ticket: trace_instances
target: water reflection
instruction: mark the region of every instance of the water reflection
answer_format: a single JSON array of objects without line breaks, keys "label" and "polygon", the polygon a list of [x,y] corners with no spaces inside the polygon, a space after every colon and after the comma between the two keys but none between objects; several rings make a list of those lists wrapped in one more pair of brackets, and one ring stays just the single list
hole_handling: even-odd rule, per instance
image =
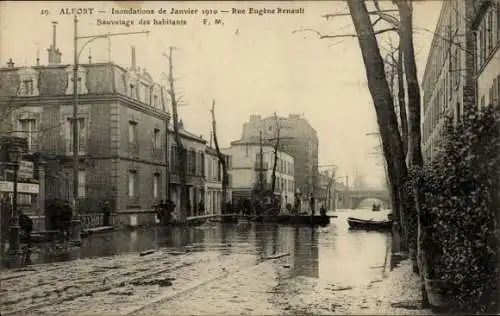
[{"label": "water reflection", "polygon": [[136,252],[158,248],[174,251],[216,251],[222,254],[232,254],[245,253],[255,255],[259,261],[271,256],[284,253],[291,253],[287,259],[290,266],[286,277],[299,277],[318,278],[341,282],[356,279],[370,279],[382,270],[372,268],[385,266],[387,259],[385,255],[390,247],[390,234],[360,231],[348,232],[346,217],[339,213],[339,218],[334,220],[329,227],[298,227],[267,223],[210,223],[197,227],[176,227],[145,229],[130,231],[117,231],[99,235],[92,235],[85,239],[81,247],[54,251],[54,245],[46,245],[35,250],[31,257],[33,264],[74,260],[80,258],[111,256],[123,253]]},{"label": "water reflection", "polygon": [[308,227],[296,227],[294,231],[293,266],[293,276],[303,276],[317,278],[319,277],[319,263],[318,240],[318,233],[316,228]]}]

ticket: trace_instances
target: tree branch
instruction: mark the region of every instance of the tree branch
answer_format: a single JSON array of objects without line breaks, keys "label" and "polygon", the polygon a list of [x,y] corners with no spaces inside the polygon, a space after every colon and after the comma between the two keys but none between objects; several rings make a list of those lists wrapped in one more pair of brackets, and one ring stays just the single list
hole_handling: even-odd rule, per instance
[{"label": "tree branch", "polygon": [[[300,32],[311,32],[315,33],[318,37],[320,39],[329,39],[340,38],[351,37],[355,38],[359,36],[356,34],[338,34],[330,35],[322,34],[322,33],[318,31],[313,29],[308,28],[306,29],[295,30],[291,32],[294,34]],[[374,34],[377,35],[385,33],[391,31],[395,31],[399,30],[395,27],[392,28],[384,29],[375,32]]]},{"label": "tree branch", "polygon": [[[350,13],[334,13],[332,14],[328,14],[322,15],[322,17],[328,19],[326,20],[332,19],[335,17],[346,16],[350,16]],[[390,10],[384,10],[370,11],[367,13],[371,15],[375,14],[379,15],[377,14],[388,12],[396,12],[399,10],[395,9],[388,9]]]},{"label": "tree branch", "polygon": [[[399,20],[395,17],[389,14],[386,14],[387,10],[382,10],[380,7],[379,1],[377,0],[373,0],[374,5],[376,9],[377,10],[372,12],[374,12],[374,14],[378,15],[381,19],[394,26],[395,27],[399,27]],[[398,11],[400,10],[396,10],[394,11]]]}]

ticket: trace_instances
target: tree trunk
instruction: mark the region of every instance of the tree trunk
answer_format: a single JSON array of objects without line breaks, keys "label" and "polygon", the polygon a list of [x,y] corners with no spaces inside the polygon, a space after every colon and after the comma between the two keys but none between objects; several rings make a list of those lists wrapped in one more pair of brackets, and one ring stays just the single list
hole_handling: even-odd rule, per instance
[{"label": "tree trunk", "polygon": [[227,162],[224,156],[220,150],[216,130],[215,108],[215,100],[213,100],[212,103],[211,116],[212,114],[212,131],[219,162],[222,168],[223,175],[222,176],[222,186],[221,211],[224,213],[230,211],[226,209],[227,203],[227,198],[228,176],[228,169]]},{"label": "tree trunk", "polygon": [[186,168],[186,151],[184,148],[180,134],[179,125],[178,109],[177,98],[175,93],[175,89],[173,75],[173,64],[172,59],[173,47],[170,47],[169,56],[168,55],[169,63],[169,75],[168,79],[170,88],[169,93],[171,101],[172,108],[173,122],[177,156],[178,156],[179,168],[176,168],[179,172],[181,186],[180,203],[178,207],[179,211],[179,220],[183,222],[186,218],[186,208],[188,200]]},{"label": "tree trunk", "polygon": [[[403,60],[403,54],[401,44],[401,38],[400,43],[398,50],[398,58],[396,66],[397,68],[398,97],[399,114],[400,118],[401,130],[403,146],[404,152],[406,157],[408,150],[408,120],[406,112],[406,108],[405,91],[404,83]],[[400,33],[400,39],[401,37],[401,31]]]},{"label": "tree trunk", "polygon": [[276,173],[278,158],[278,153],[280,138],[280,128],[279,124],[278,119],[275,112],[276,126],[276,138],[274,148],[274,160],[272,172],[272,173],[271,193],[274,198],[274,194],[276,186]]},{"label": "tree trunk", "polygon": [[[406,81],[407,82],[408,104],[409,140],[407,157],[408,161],[408,168],[418,167],[419,169],[423,164],[423,159],[421,149],[420,110],[420,89],[417,76],[417,72],[415,60],[413,40],[413,32],[412,11],[411,2],[406,0],[397,2],[400,15],[400,30]],[[412,188],[412,205],[409,205],[408,211],[409,233],[409,247],[414,250],[415,255],[418,256],[418,237],[420,228],[418,223],[420,210],[419,203],[421,200],[419,187],[415,184]],[[418,273],[417,257],[414,257],[414,271]]]},{"label": "tree trunk", "polygon": [[368,82],[368,86],[373,100],[382,142],[383,153],[387,163],[391,186],[398,194],[401,201],[405,201],[407,197],[404,188],[408,175],[406,165],[404,158],[404,152],[396,114],[394,110],[393,98],[386,79],[383,61],[366,6],[364,0],[353,0],[347,2],[352,19],[354,24],[362,54]]}]

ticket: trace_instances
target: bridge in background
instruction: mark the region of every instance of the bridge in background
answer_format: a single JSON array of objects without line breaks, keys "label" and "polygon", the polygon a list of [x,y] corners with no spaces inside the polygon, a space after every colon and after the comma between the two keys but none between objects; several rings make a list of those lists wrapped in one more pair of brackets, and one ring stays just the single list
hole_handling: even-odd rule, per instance
[{"label": "bridge in background", "polygon": [[390,194],[387,190],[367,189],[359,189],[351,188],[344,191],[343,194],[344,200],[343,207],[346,208],[353,209],[357,208],[362,201],[366,199],[377,199],[383,202],[382,208],[388,208],[391,204]]}]

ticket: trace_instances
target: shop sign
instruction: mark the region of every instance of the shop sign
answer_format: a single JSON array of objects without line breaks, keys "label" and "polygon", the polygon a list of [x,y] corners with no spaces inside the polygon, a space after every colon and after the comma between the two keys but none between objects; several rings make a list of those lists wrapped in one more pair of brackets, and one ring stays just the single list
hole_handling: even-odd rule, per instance
[{"label": "shop sign", "polygon": [[[18,183],[17,185],[17,189],[18,193],[38,194],[39,192],[39,186],[38,184],[30,183]],[[14,190],[14,186],[13,182],[7,181],[0,181],[0,192],[13,192]]]}]

